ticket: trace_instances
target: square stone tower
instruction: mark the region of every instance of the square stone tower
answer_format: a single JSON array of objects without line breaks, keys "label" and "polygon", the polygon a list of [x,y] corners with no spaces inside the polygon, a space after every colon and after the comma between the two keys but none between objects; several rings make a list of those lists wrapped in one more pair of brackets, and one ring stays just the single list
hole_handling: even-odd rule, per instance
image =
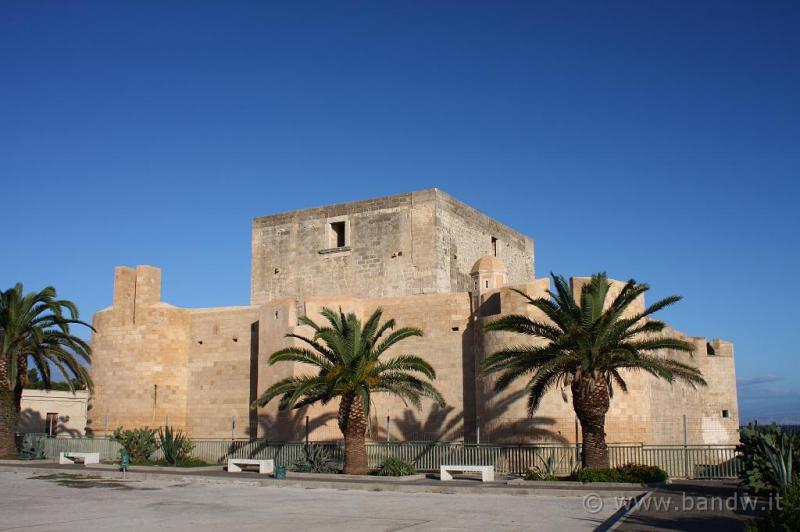
[{"label": "square stone tower", "polygon": [[534,253],[532,240],[437,189],[429,189],[380,198],[308,209],[257,218],[253,221],[252,248],[251,304],[260,305],[277,298],[288,297],[298,299],[311,294],[322,296],[386,297],[438,293],[466,292],[471,290],[470,269],[481,256],[490,255],[501,257],[508,269],[508,284],[531,283],[534,278]]}]

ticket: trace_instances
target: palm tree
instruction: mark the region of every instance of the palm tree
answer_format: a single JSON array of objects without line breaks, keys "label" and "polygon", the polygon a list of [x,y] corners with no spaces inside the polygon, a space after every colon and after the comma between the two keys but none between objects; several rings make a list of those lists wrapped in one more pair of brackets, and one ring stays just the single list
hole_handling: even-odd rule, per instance
[{"label": "palm tree", "polygon": [[582,467],[609,467],[609,457],[605,437],[605,417],[610,405],[614,384],[624,392],[628,391],[622,373],[642,371],[671,382],[681,380],[692,386],[706,384],[700,371],[694,367],[656,354],[661,350],[693,351],[692,343],[659,334],[667,327],[663,322],[650,318],[652,314],[680,300],[680,296],[670,296],[651,305],[642,311],[625,317],[625,312],[638,296],[649,290],[649,286],[629,279],[617,296],[606,305],[610,284],[605,273],[596,274],[583,286],[578,300],[564,277],[551,274],[556,288],[556,293],[548,291],[550,297],[536,299],[516,290],[547,317],[548,321],[538,321],[523,315],[508,315],[486,325],[486,331],[510,331],[546,340],[542,345],[514,346],[490,355],[483,363],[483,375],[500,374],[494,386],[498,392],[520,378],[527,378],[528,409],[530,416],[536,411],[543,397],[550,388],[560,387],[566,399],[565,388],[571,387],[574,410],[581,424],[583,443]]},{"label": "palm tree", "polygon": [[393,318],[381,324],[382,311],[378,308],[363,325],[355,314],[323,308],[321,314],[328,321],[328,326],[320,326],[305,315],[298,320],[315,331],[312,338],[290,333],[285,336],[299,340],[309,347],[289,347],[273,353],[268,361],[270,365],[283,361],[308,364],[317,370],[316,375],[289,377],[274,384],[263,393],[253,406],[263,406],[280,395],[279,409],[299,408],[316,403],[326,404],[339,397],[338,423],[345,440],[345,474],[364,474],[368,472],[365,437],[368,422],[372,393],[391,393],[419,408],[421,396],[430,398],[443,407],[445,403],[442,396],[429,381],[435,379],[435,372],[431,365],[418,356],[407,354],[399,355],[384,361],[378,360],[389,348],[408,337],[422,337],[422,330],[404,326],[382,337],[396,326]]},{"label": "palm tree", "polygon": [[76,384],[91,388],[91,379],[82,362],[90,364],[91,348],[86,342],[70,333],[70,325],[83,325],[93,330],[90,325],[79,320],[77,308],[71,301],[58,299],[54,287],[47,287],[40,291],[24,294],[22,283],[13,288],[0,292],[0,456],[15,454],[14,436],[18,425],[22,392],[28,378],[28,366],[31,361],[46,389],[51,387],[51,372],[54,367],[72,390]]}]

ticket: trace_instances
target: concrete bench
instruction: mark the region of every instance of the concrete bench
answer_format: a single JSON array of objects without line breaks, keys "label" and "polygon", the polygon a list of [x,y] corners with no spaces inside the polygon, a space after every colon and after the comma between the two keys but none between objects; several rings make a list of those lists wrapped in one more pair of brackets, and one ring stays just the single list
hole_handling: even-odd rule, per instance
[{"label": "concrete bench", "polygon": [[274,473],[274,460],[268,459],[258,459],[236,458],[229,458],[228,461],[227,471],[230,473],[237,473],[242,472],[243,466],[257,465],[259,468],[259,474],[270,474]]},{"label": "concrete bench", "polygon": [[477,472],[481,473],[482,482],[490,482],[494,481],[494,466],[462,465],[440,465],[440,480],[444,481],[447,480],[454,480],[450,472],[454,471],[461,472]]},{"label": "concrete bench", "polygon": [[100,453],[96,452],[95,453],[79,452],[59,452],[59,464],[73,464],[78,463],[77,459],[81,459],[83,464],[100,464]]}]

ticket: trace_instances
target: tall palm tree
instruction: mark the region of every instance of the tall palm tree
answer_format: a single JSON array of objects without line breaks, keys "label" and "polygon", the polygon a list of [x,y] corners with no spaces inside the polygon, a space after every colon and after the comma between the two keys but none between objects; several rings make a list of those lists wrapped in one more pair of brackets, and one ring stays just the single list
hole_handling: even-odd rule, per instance
[{"label": "tall palm tree", "polygon": [[22,284],[17,284],[13,288],[0,292],[0,456],[15,454],[14,436],[18,425],[22,392],[28,378],[29,361],[35,367],[45,388],[50,388],[52,367],[56,369],[72,389],[77,384],[91,388],[91,379],[83,363],[90,364],[91,350],[88,343],[70,333],[70,325],[82,325],[91,328],[89,324],[79,320],[78,310],[71,301],[58,299],[54,287],[47,287],[38,292],[24,293]]},{"label": "tall palm tree", "polygon": [[289,347],[273,353],[268,361],[270,365],[280,362],[298,362],[310,365],[317,370],[316,375],[288,377],[269,387],[252,406],[263,406],[280,395],[279,409],[299,408],[316,403],[326,404],[339,397],[338,424],[345,438],[345,474],[364,474],[368,472],[365,438],[372,393],[386,393],[395,395],[419,408],[421,397],[427,397],[444,407],[443,397],[429,381],[434,380],[436,375],[432,366],[420,357],[408,354],[397,355],[384,361],[378,360],[388,349],[404,339],[424,335],[420,329],[408,327],[398,329],[383,336],[395,327],[395,320],[391,319],[381,324],[382,311],[378,308],[363,325],[355,314],[323,308],[321,314],[329,324],[322,327],[306,316],[300,318],[300,322],[315,330],[312,338],[290,333],[285,336],[300,340],[309,347]]},{"label": "tall palm tree", "polygon": [[640,312],[624,317],[625,312],[637,297],[649,290],[649,286],[630,279],[614,299],[606,303],[610,285],[605,273],[594,275],[583,287],[577,300],[565,278],[551,274],[556,288],[555,293],[548,291],[550,297],[536,299],[517,291],[547,317],[548,321],[538,321],[523,315],[508,315],[486,325],[486,331],[510,331],[546,340],[542,345],[514,346],[490,355],[483,363],[483,375],[500,374],[494,386],[498,392],[520,378],[527,378],[528,410],[533,415],[547,391],[555,387],[571,388],[574,410],[581,424],[583,443],[582,467],[609,467],[609,457],[605,437],[605,417],[610,405],[614,385],[627,392],[623,373],[642,371],[671,382],[681,380],[692,386],[706,384],[700,371],[694,367],[656,354],[661,350],[693,351],[692,343],[659,334],[667,327],[663,322],[650,318],[652,314],[680,300],[680,296],[670,296],[655,303]]}]

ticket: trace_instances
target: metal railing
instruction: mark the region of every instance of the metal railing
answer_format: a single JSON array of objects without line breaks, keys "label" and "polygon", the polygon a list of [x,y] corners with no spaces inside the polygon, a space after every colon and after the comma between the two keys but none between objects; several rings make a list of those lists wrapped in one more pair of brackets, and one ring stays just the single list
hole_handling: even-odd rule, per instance
[{"label": "metal railing", "polygon": [[[369,442],[367,446],[369,465],[376,468],[386,458],[399,458],[412,463],[421,471],[435,471],[443,464],[455,464],[494,465],[499,473],[522,474],[532,467],[546,468],[546,463],[553,467],[556,474],[569,474],[577,468],[580,462],[580,447],[575,445],[530,445],[466,444],[462,442]],[[637,444],[613,444],[609,447],[611,467],[630,463],[657,466],[663,469],[673,478],[736,478],[741,468],[741,461],[733,445],[656,446]],[[271,442],[259,440],[195,439],[191,456],[213,464],[225,463],[229,457],[273,459],[277,465],[290,466],[302,457],[304,442]],[[118,442],[105,438],[53,438],[42,436],[46,457],[55,458],[61,452],[99,452],[103,460],[116,460],[121,447]],[[324,442],[314,444],[326,447],[332,459],[341,461],[344,457],[344,442]],[[158,450],[151,458],[157,461],[162,456]]]}]

